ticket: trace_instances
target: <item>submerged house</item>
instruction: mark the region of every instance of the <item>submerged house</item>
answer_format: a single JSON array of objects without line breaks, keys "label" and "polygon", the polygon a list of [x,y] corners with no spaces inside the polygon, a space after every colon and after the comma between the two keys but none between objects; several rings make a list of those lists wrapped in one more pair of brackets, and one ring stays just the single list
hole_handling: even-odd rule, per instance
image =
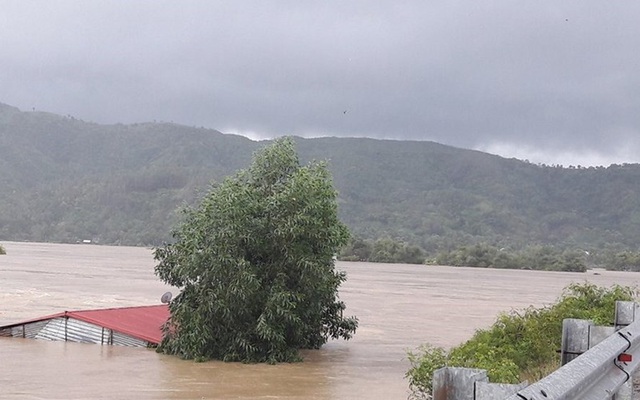
[{"label": "submerged house", "polygon": [[67,311],[0,327],[0,337],[12,337],[31,338],[58,341],[63,341],[109,345],[118,345],[140,347],[153,347],[158,345],[162,339],[162,325],[169,319],[169,311],[167,303],[162,305],[116,308],[76,311]]}]

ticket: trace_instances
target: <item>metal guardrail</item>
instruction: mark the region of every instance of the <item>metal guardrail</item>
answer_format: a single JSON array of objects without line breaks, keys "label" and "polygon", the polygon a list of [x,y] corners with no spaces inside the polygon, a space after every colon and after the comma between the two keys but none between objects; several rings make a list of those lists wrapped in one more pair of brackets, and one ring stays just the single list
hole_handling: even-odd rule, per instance
[{"label": "metal guardrail", "polygon": [[617,302],[615,327],[597,327],[589,321],[577,320],[564,320],[563,328],[562,358],[564,365],[546,377],[530,385],[525,384],[512,385],[489,383],[484,370],[460,368],[444,368],[434,373],[433,400],[570,400],[574,399],[593,400],[616,399],[631,400],[633,374],[640,368],[640,305],[632,302]]}]

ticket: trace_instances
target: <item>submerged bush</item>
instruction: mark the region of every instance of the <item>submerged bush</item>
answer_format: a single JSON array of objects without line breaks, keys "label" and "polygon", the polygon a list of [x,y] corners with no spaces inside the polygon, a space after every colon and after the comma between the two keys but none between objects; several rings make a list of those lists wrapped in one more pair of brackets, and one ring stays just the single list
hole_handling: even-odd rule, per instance
[{"label": "submerged bush", "polygon": [[496,321],[490,328],[478,330],[470,340],[448,351],[426,344],[420,347],[414,352],[408,352],[408,359],[411,365],[406,375],[414,398],[430,398],[432,387],[432,376],[434,371],[446,366],[486,369],[491,382],[516,383],[526,379],[537,380],[558,367],[560,361],[557,352],[561,345],[563,319],[568,318],[588,319],[599,325],[611,324],[614,319],[615,302],[619,300],[626,301],[634,300],[637,294],[636,289],[617,285],[607,288],[600,287],[589,283],[568,285],[556,303],[550,306],[539,308],[530,307],[520,311],[515,310],[499,315]]}]

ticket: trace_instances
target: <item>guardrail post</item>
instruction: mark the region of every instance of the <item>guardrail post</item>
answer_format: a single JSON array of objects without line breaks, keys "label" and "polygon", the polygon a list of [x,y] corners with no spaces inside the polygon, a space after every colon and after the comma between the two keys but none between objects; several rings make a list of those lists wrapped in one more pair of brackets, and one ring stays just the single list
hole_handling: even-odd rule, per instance
[{"label": "guardrail post", "polygon": [[593,321],[576,319],[565,319],[563,322],[562,341],[561,356],[561,365],[564,365],[585,352],[589,349],[589,331]]},{"label": "guardrail post", "polygon": [[490,400],[505,399],[510,396],[517,393],[520,390],[528,386],[528,382],[523,382],[519,384],[511,384],[489,383],[479,381],[475,383],[475,400]]},{"label": "guardrail post", "polygon": [[632,301],[616,301],[615,316],[615,320],[614,324],[616,330],[618,330],[633,323],[637,319],[636,317],[640,312],[640,304]]},{"label": "guardrail post", "polygon": [[589,346],[588,344],[589,349],[595,347],[599,343],[607,338],[611,335],[615,333],[615,330],[613,326],[601,326],[591,325],[589,328]]},{"label": "guardrail post", "polygon": [[435,371],[433,375],[433,400],[475,400],[475,382],[488,382],[488,379],[486,370],[454,367],[445,367]]}]

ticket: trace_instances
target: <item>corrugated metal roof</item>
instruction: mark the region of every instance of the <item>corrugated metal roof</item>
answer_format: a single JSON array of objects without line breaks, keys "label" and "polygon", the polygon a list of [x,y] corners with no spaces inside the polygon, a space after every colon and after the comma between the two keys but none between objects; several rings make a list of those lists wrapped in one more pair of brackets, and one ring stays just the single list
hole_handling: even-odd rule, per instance
[{"label": "corrugated metal roof", "polygon": [[159,344],[162,339],[162,332],[161,327],[169,319],[169,312],[168,305],[164,304],[163,305],[117,308],[90,310],[67,311],[0,327],[0,329],[11,328],[22,325],[64,317],[75,319],[128,335],[129,336],[146,341],[152,344]]},{"label": "corrugated metal roof", "polygon": [[162,339],[162,332],[161,327],[169,319],[169,310],[167,304],[162,305],[104,309],[98,310],[75,311],[67,312],[66,315],[83,321],[91,323],[144,340],[157,345]]}]

